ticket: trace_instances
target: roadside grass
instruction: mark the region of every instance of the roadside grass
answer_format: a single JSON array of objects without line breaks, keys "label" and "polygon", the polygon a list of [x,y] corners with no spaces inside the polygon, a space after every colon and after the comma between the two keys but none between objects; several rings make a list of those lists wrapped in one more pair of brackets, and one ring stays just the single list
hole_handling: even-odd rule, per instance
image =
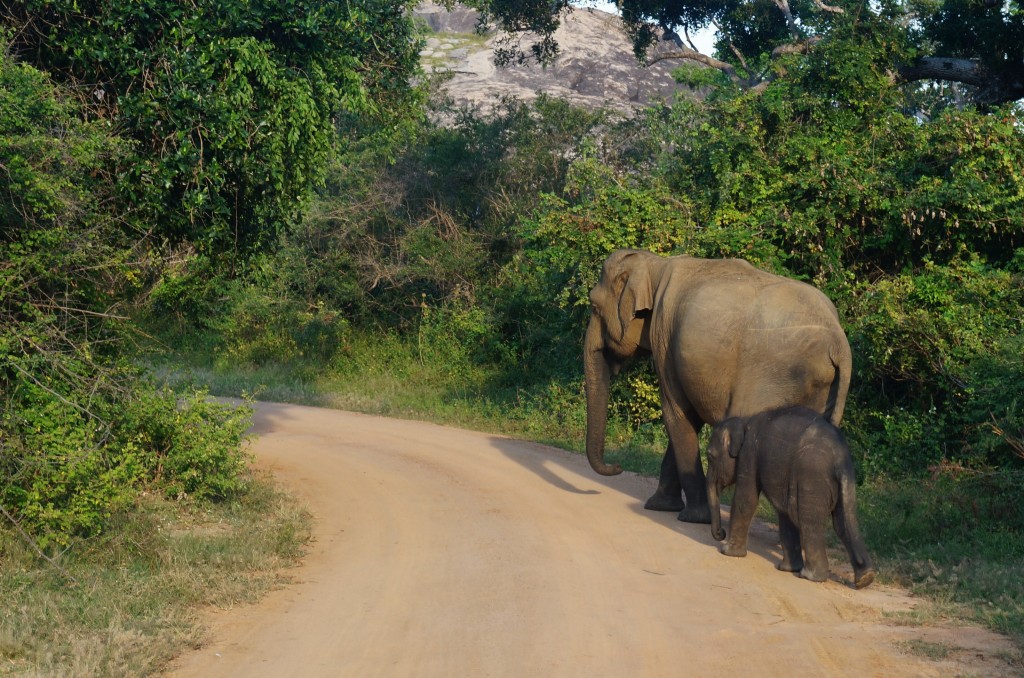
[{"label": "roadside grass", "polygon": [[[991,487],[993,477],[952,478],[946,474],[929,478],[901,481],[879,479],[864,483],[857,491],[861,526],[872,552],[877,554],[884,580],[902,585],[930,603],[926,608],[906,613],[912,621],[946,619],[979,623],[1009,636],[1024,650],[1024,535],[1010,526],[1008,511],[1019,510],[1016,506],[1003,504]],[[998,475],[1000,485],[1024,486],[1021,474],[1003,470]],[[1024,671],[1023,656],[1017,658],[1017,666]]]},{"label": "roadside grass", "polygon": [[[217,359],[211,352],[192,351],[155,357],[151,364],[164,379],[178,383],[190,381],[222,396],[252,395],[258,398],[329,407],[402,418],[412,418],[523,438],[582,453],[586,419],[581,377],[539,383],[476,366],[463,355],[441,355],[414,342],[392,337],[362,337],[353,332],[335,359],[325,367],[303,362],[250,366]],[[868,480],[857,489],[861,528],[879,570],[879,582],[903,585],[926,603],[893,618],[894,623],[979,623],[1009,636],[1024,649],[1024,534],[1015,529],[998,527],[1024,478],[1001,477],[994,493],[991,478],[968,480],[941,474],[932,479]],[[659,421],[631,430],[610,416],[606,459],[636,473],[657,476],[667,441]],[[775,523],[774,511],[763,500],[758,516]],[[841,561],[847,557],[833,534],[832,557]],[[574,375],[572,366],[562,371]]]},{"label": "roadside grass", "polygon": [[286,568],[297,563],[309,538],[310,517],[295,501],[274,487],[269,478],[256,475],[245,493],[229,503],[203,504],[146,497],[135,510],[117,517],[103,535],[78,543],[54,559],[55,565],[42,562],[20,536],[7,529],[0,532],[0,674],[46,676],[104,676],[153,675],[186,648],[199,646],[204,639],[198,611],[206,605],[224,606],[253,601],[288,579]]},{"label": "roadside grass", "polygon": [[908,652],[935,661],[940,661],[946,659],[950,654],[951,650],[947,645],[915,639],[897,644]]}]

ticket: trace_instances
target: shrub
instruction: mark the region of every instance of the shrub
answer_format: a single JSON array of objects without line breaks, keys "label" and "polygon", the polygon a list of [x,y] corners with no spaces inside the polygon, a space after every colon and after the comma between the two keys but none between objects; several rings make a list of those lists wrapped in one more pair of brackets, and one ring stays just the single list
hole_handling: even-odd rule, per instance
[{"label": "shrub", "polygon": [[82,3],[75,0],[34,0],[0,5],[0,16],[12,30],[12,50],[73,89],[86,117],[111,123],[133,142],[131,156],[120,168],[119,192],[161,240],[193,243],[212,257],[225,252],[228,269],[239,264],[234,257],[274,243],[286,227],[297,222],[310,188],[319,182],[336,139],[335,121],[338,114],[386,117],[404,106],[409,80],[417,68],[417,48],[407,4],[369,1],[313,4],[297,0],[252,3],[245,0],[151,0],[145,3]]},{"label": "shrub", "polygon": [[965,430],[967,447],[965,454],[968,458],[979,459],[991,465],[1024,467],[1024,336],[1019,335],[1004,339],[993,352],[983,352],[973,357],[964,370],[963,406],[960,412],[960,425]]},{"label": "shrub", "polygon": [[190,497],[200,500],[222,500],[237,494],[246,488],[245,470],[248,459],[241,446],[250,422],[251,408],[212,402],[206,391],[196,391],[180,397],[168,389],[141,392],[123,414],[125,427],[144,449],[152,451],[145,457],[148,479],[171,498]]},{"label": "shrub", "polygon": [[181,326],[209,327],[222,310],[227,279],[225,275],[217,271],[216,266],[210,258],[196,253],[186,248],[176,255],[164,266],[160,276],[151,287],[144,308],[150,322],[165,326],[171,323]]},{"label": "shrub", "polygon": [[88,536],[100,532],[111,515],[130,506],[138,491],[139,483],[145,476],[145,450],[133,440],[112,441],[97,433],[110,433],[103,427],[98,427],[92,413],[83,411],[41,389],[26,385],[19,389],[17,407],[12,407],[9,400],[2,423],[4,441],[0,446],[0,463],[5,480],[0,495],[1,504],[28,532],[37,536],[41,547],[67,546],[73,537]]},{"label": "shrub", "polygon": [[943,265],[927,261],[920,270],[860,284],[855,295],[845,300],[844,312],[851,320],[850,335],[856,361],[855,407],[848,408],[864,455],[865,471],[917,474],[945,459],[970,465],[1015,464],[1013,444],[1019,438],[1022,361],[1019,336],[1024,328],[1020,310],[1024,305],[1024,285],[1020,276],[986,265],[975,255]]},{"label": "shrub", "polygon": [[119,356],[131,346],[132,330],[123,311],[148,273],[145,243],[131,243],[122,230],[126,219],[118,210],[112,168],[124,159],[125,145],[102,124],[83,123],[75,101],[41,72],[12,60],[0,44],[0,214],[4,219],[0,233],[0,504],[6,515],[52,550],[100,532],[114,513],[129,508],[142,489],[153,487],[210,498],[223,496],[239,487],[241,414],[230,414],[204,402],[200,393],[179,407],[175,393],[156,390]]},{"label": "shrub", "polygon": [[199,500],[224,499],[243,490],[246,459],[240,444],[248,424],[249,410],[211,403],[204,392],[194,392],[181,400],[170,390],[157,390],[138,382],[130,382],[108,399],[92,401],[88,412],[46,390],[24,386],[18,388],[18,408],[9,407],[2,421],[4,436],[0,459],[6,481],[0,491],[0,501],[28,532],[36,536],[41,547],[67,547],[74,538],[99,534],[113,515],[132,506],[140,493],[148,488],[161,491],[173,498],[189,496]]}]

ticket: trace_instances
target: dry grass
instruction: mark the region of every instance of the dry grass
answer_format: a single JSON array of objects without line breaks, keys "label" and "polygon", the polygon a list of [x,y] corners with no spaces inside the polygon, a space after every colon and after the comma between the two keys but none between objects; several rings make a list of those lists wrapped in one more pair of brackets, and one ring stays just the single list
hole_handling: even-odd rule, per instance
[{"label": "dry grass", "polygon": [[11,533],[0,534],[0,674],[43,676],[116,676],[153,674],[182,650],[202,644],[204,634],[197,613],[205,605],[225,606],[257,600],[263,593],[287,579],[287,568],[297,562],[309,537],[309,515],[290,498],[272,487],[268,479],[260,478],[246,495],[229,504],[198,506],[148,498],[135,513],[124,516],[102,536],[80,544],[58,557],[62,571],[33,557],[32,552]]}]

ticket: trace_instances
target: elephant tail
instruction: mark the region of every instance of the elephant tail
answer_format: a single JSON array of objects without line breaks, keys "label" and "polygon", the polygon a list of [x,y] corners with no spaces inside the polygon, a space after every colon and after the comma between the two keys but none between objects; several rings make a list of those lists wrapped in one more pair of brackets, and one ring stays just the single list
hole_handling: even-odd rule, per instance
[{"label": "elephant tail", "polygon": [[845,335],[840,334],[841,340],[836,343],[830,351],[830,357],[834,370],[834,374],[825,408],[824,415],[834,426],[838,427],[842,419],[849,390],[852,370],[852,353]]},{"label": "elephant tail", "polygon": [[841,465],[838,474],[839,497],[833,515],[834,528],[847,550],[854,571],[854,584],[857,589],[865,588],[874,580],[876,572],[859,528],[856,503],[856,484],[852,460],[848,456],[845,464]]}]

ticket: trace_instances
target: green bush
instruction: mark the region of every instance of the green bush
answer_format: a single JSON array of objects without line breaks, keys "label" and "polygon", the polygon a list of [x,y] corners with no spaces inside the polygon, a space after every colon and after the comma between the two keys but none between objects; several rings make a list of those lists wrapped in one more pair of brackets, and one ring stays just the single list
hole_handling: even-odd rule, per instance
[{"label": "green bush", "polygon": [[1024,281],[1017,275],[987,265],[976,256],[942,265],[926,261],[921,270],[861,284],[855,295],[845,300],[844,313],[851,319],[849,331],[856,361],[855,372],[858,376],[851,415],[855,435],[864,451],[865,471],[882,473],[919,473],[943,460],[972,465],[1013,465],[1023,460],[1015,457],[1013,446],[1020,436],[1020,376],[1024,367],[1019,338],[1024,328]]},{"label": "green bush", "polygon": [[89,413],[83,412],[44,390],[27,385],[19,389],[19,401],[15,409],[9,405],[1,423],[4,438],[0,460],[5,481],[0,492],[0,502],[29,533],[37,536],[41,547],[67,546],[72,538],[99,533],[111,515],[131,505],[146,474],[145,450],[133,440],[110,441],[97,434],[97,423]]},{"label": "green bush", "polygon": [[182,397],[168,389],[144,391],[122,413],[124,424],[143,449],[151,451],[145,458],[147,478],[171,498],[191,497],[198,500],[222,500],[238,494],[246,488],[245,470],[249,459],[241,447],[251,419],[251,409],[212,402],[206,391],[195,391]]},{"label": "green bush", "polygon": [[243,490],[246,459],[240,445],[249,420],[249,410],[210,403],[205,392],[195,392],[181,399],[171,390],[156,390],[141,383],[132,383],[118,397],[105,402],[94,400],[88,412],[48,391],[28,386],[18,388],[18,408],[9,407],[1,422],[4,439],[0,460],[6,480],[0,491],[0,502],[43,547],[66,547],[76,538],[99,534],[113,515],[132,506],[142,491],[158,490],[173,498],[189,496],[199,500],[225,499]]},{"label": "green bush", "polygon": [[224,306],[225,287],[228,283],[227,276],[217,270],[215,264],[209,257],[186,251],[176,256],[176,262],[165,266],[160,276],[150,288],[144,310],[152,324],[166,326],[170,324],[207,327],[219,316]]},{"label": "green bush", "polygon": [[995,351],[980,353],[972,358],[964,370],[963,406],[959,413],[961,425],[965,432],[968,458],[983,460],[987,463],[998,466],[1021,466],[1024,462],[1024,335],[1019,334],[1002,341]]},{"label": "green bush", "polygon": [[302,0],[251,3],[246,0],[152,0],[142,3],[82,3],[75,0],[34,0],[0,5],[0,18],[12,29],[12,51],[74,89],[85,117],[112,125],[133,141],[129,157],[119,166],[119,194],[133,209],[132,218],[163,240],[192,243],[211,256],[227,253],[225,268],[232,269],[240,263],[235,257],[274,243],[287,226],[298,222],[309,189],[321,181],[336,138],[335,120],[339,113],[384,119],[407,104],[408,82],[417,69],[417,45],[407,3],[384,3],[369,0],[341,3],[309,3]]},{"label": "green bush", "polygon": [[124,312],[150,273],[145,243],[133,242],[122,229],[127,219],[117,208],[114,168],[125,159],[126,145],[103,124],[85,123],[73,99],[41,72],[11,59],[0,45],[0,167],[0,214],[4,219],[0,233],[0,504],[6,514],[50,551],[101,532],[112,515],[128,508],[145,488],[209,498],[221,497],[240,488],[242,413],[227,413],[193,395],[179,406],[175,393],[154,390],[121,356],[129,351],[135,336]]},{"label": "green bush", "polygon": [[239,280],[232,285],[222,311],[217,317],[216,329],[222,344],[222,355],[220,359],[244,365],[260,365],[272,360],[286,363],[297,357],[298,349],[290,333],[289,322],[295,318],[295,300],[276,297],[256,285]]}]

